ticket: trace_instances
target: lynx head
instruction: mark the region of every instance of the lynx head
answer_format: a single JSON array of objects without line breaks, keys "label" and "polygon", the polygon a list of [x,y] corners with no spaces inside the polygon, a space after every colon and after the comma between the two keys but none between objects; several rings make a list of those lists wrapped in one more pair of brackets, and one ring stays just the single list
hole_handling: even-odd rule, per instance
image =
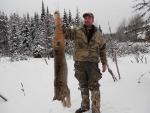
[{"label": "lynx head", "polygon": [[55,25],[61,25],[61,20],[59,11],[55,11],[54,15]]}]

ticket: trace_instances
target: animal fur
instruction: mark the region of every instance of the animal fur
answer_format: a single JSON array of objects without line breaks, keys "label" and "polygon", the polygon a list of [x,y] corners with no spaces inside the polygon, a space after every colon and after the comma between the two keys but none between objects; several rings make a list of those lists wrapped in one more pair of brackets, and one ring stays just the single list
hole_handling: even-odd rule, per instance
[{"label": "animal fur", "polygon": [[57,10],[54,14],[55,24],[55,35],[53,40],[54,54],[54,67],[55,71],[54,88],[54,96],[53,100],[58,100],[62,102],[64,107],[69,107],[71,106],[70,97],[70,91],[67,85],[67,76],[68,72],[66,60],[65,55],[64,44],[64,40],[62,28],[60,16],[58,11]]}]

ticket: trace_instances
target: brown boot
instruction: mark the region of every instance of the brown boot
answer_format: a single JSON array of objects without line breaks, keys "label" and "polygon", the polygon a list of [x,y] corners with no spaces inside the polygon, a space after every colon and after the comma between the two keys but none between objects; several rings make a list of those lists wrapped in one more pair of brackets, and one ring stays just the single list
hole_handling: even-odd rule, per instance
[{"label": "brown boot", "polygon": [[92,92],[91,90],[91,94],[92,106],[92,113],[100,113],[100,91],[98,90],[93,90]]},{"label": "brown boot", "polygon": [[80,108],[78,109],[77,109],[75,113],[82,113],[87,111],[89,110],[83,110]]}]

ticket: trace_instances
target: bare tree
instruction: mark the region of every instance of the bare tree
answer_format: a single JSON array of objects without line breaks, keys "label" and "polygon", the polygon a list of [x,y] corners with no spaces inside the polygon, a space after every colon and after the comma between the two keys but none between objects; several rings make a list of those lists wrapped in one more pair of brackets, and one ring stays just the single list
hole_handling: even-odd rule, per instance
[{"label": "bare tree", "polygon": [[[112,58],[116,65],[118,74],[119,76],[119,80],[121,78],[120,75],[120,74],[117,61],[116,52],[114,52],[114,49],[116,45],[116,43],[114,43],[112,34],[110,24],[109,26],[109,22],[108,24],[110,33],[109,38],[109,46],[111,47],[112,53]],[[108,72],[111,74],[114,81],[114,82],[118,80],[117,79],[110,68],[108,64],[107,66],[108,68]]]}]

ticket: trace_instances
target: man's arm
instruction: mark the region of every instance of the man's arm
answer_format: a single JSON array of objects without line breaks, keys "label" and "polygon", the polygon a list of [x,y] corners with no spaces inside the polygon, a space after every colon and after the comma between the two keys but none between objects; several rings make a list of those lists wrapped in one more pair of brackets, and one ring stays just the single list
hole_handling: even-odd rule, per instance
[{"label": "man's arm", "polygon": [[67,28],[63,30],[64,35],[65,39],[74,40],[76,35],[76,28],[70,29],[72,28]]}]

